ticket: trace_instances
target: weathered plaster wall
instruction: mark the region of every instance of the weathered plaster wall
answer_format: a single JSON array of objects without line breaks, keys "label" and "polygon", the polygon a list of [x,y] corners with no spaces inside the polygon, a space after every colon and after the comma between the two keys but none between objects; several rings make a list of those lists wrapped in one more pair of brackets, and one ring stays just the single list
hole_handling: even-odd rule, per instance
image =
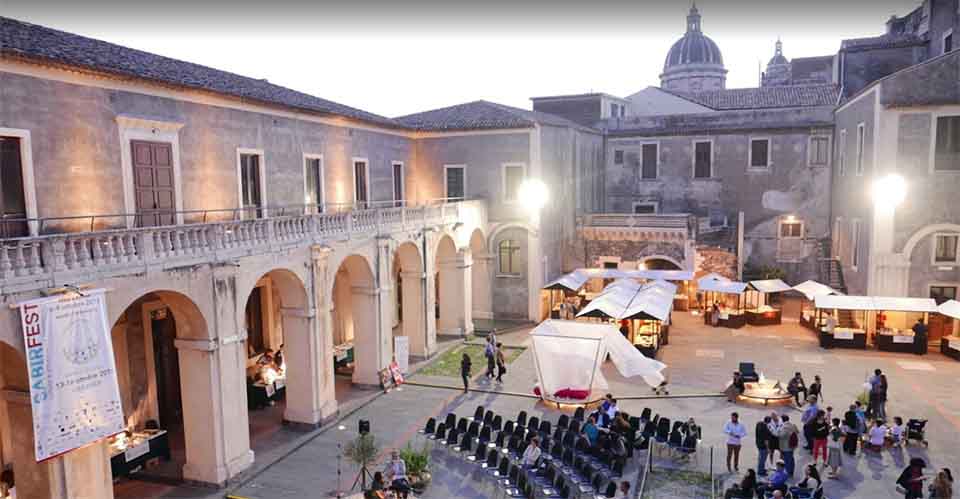
[{"label": "weathered plaster wall", "polygon": [[[910,256],[910,273],[908,286],[909,296],[918,297],[930,297],[930,285],[943,286],[952,286],[960,288],[960,267],[953,265],[936,265],[932,264],[933,246],[933,234],[923,238]],[[958,232],[944,232],[956,234]]]},{"label": "weathered plaster wall", "polygon": [[[527,319],[528,315],[528,302],[529,298],[528,279],[528,267],[527,252],[529,243],[527,231],[522,227],[505,228],[494,237],[491,249],[495,256],[493,263],[494,267],[493,272],[494,277],[493,290],[493,307],[494,317]],[[518,248],[513,254],[514,260],[518,265],[518,275],[508,275],[500,272],[500,243],[507,240],[512,240]]]}]

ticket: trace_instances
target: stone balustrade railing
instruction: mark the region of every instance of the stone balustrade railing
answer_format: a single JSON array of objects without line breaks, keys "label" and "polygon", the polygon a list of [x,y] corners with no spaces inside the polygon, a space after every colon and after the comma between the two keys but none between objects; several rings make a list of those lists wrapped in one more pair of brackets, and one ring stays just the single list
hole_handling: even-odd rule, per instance
[{"label": "stone balustrade railing", "polygon": [[0,292],[12,292],[73,283],[72,277],[86,273],[102,275],[118,275],[141,272],[148,268],[167,268],[213,262],[268,252],[284,247],[315,244],[361,236],[380,235],[403,230],[414,230],[436,225],[457,222],[464,204],[481,201],[462,201],[431,205],[393,207],[233,221],[60,234],[0,240]]}]

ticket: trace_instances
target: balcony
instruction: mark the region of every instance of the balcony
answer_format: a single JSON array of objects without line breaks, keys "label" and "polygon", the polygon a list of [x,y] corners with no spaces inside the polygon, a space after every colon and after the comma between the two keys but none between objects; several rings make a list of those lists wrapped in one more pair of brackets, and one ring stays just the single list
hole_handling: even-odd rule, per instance
[{"label": "balcony", "polygon": [[689,214],[591,214],[579,217],[576,224],[583,229],[604,230],[630,230],[638,232],[663,233],[675,234],[692,239],[696,237],[698,226],[697,218]]},{"label": "balcony", "polygon": [[[397,206],[393,203],[361,209],[324,206],[324,213],[317,213],[319,207],[262,207],[250,216],[238,210],[221,210],[234,218],[229,220],[206,221],[211,211],[198,218],[196,212],[176,213],[178,219],[186,218],[195,222],[167,226],[80,231],[0,240],[0,292],[19,291],[76,282],[75,277],[87,274],[96,274],[103,277],[144,272],[148,269],[166,269],[228,261],[241,257],[268,253],[280,250],[360,237],[369,237],[457,222],[466,206],[483,201],[451,201],[441,200],[418,205]],[[66,217],[57,221],[89,219],[93,228],[103,216]],[[54,219],[30,220],[36,225],[50,224]],[[135,215],[109,215],[113,218],[132,219]]]}]

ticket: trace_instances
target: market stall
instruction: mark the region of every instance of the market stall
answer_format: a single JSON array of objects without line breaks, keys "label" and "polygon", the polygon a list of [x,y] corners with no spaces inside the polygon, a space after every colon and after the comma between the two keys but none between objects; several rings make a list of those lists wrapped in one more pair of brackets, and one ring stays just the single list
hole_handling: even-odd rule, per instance
[{"label": "market stall", "polygon": [[112,476],[116,478],[129,475],[143,469],[151,459],[160,459],[168,462],[171,458],[169,438],[167,431],[156,429],[146,429],[141,431],[126,431],[113,436],[108,441]]},{"label": "market stall", "polygon": [[800,303],[800,324],[805,327],[813,331],[819,331],[824,324],[817,321],[817,311],[814,305],[814,301],[817,296],[824,295],[837,295],[841,293],[823,284],[812,280],[808,280],[791,288],[802,295],[804,299]]},{"label": "market stall", "polygon": [[708,274],[697,281],[699,293],[703,295],[701,302],[704,308],[704,324],[737,329],[746,325],[747,321],[743,308],[743,296],[748,284],[731,280],[717,274]]},{"label": "market stall", "polygon": [[[248,378],[248,408],[255,409],[266,406],[285,397],[286,364],[281,353],[275,356],[265,353],[259,357],[253,368],[253,375]],[[276,362],[279,357],[280,361]]]},{"label": "market stall", "polygon": [[782,293],[793,289],[780,279],[770,279],[768,280],[755,280],[748,283],[747,289],[744,300],[747,305],[745,312],[747,323],[755,326],[778,325],[782,323],[782,312],[775,299]]},{"label": "market stall", "polygon": [[608,355],[620,373],[624,377],[642,376],[645,382],[651,386],[658,386],[665,380],[661,372],[667,365],[641,355],[612,325],[570,321],[546,320],[531,331],[532,345],[538,381],[534,391],[541,399],[554,403],[584,405],[599,401],[607,390],[608,384],[601,371],[602,364]]},{"label": "market stall", "polygon": [[867,329],[868,313],[875,309],[872,298],[863,296],[829,295],[817,295],[814,300],[818,313],[817,322],[825,324],[819,331],[820,346],[824,348],[842,348],[865,349],[867,344]]},{"label": "market stall", "polygon": [[573,317],[574,312],[579,306],[580,299],[577,295],[590,278],[588,273],[580,271],[576,271],[566,274],[547,284],[542,288],[543,292],[547,293],[550,312],[550,318],[557,319],[568,319]]},{"label": "market stall", "polygon": [[879,350],[906,353],[927,353],[927,337],[918,340],[913,330],[914,325],[921,319],[927,325],[929,313],[936,313],[938,309],[935,300],[929,298],[873,297],[876,319],[876,333],[874,340]]},{"label": "market stall", "polygon": [[610,284],[588,304],[581,310],[577,317],[590,317],[614,324],[618,324],[621,335],[645,355],[652,358],[656,356],[661,346],[667,344],[670,318],[676,286],[664,281],[656,281],[642,285],[631,280],[618,280]]},{"label": "market stall", "polygon": [[[941,338],[941,353],[960,362],[960,335],[959,337],[955,328],[950,335],[946,335]],[[938,310],[940,314],[956,319],[960,319],[960,302],[953,300],[949,300],[939,305]]]}]

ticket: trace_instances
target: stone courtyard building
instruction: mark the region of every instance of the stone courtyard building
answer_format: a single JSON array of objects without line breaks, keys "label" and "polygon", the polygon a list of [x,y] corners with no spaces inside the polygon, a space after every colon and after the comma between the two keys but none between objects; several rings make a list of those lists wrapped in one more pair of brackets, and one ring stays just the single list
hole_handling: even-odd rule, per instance
[{"label": "stone courtyard building", "polygon": [[[672,268],[737,276],[776,268],[794,283],[812,277],[855,293],[954,298],[960,285],[956,202],[960,156],[960,63],[951,38],[958,26],[958,0],[925,0],[914,12],[890,20],[882,36],[842,41],[836,55],[787,59],[780,41],[757,88],[728,89],[720,47],[703,33],[700,11],[691,8],[684,33],[667,55],[661,82],[624,97],[604,93],[535,97],[530,111],[481,100],[391,119],[259,80],[6,18],[0,20],[0,294],[8,304],[76,288],[105,288],[126,424],[137,429],[154,420],[171,432],[178,479],[220,486],[252,465],[261,414],[248,409],[250,371],[263,353],[283,348],[288,368],[286,403],[276,410],[291,427],[314,428],[336,417],[356,386],[373,385],[394,356],[395,337],[407,337],[414,359],[436,354],[438,336],[465,336],[488,320],[539,321],[548,310],[539,289],[545,282],[577,267]],[[4,307],[0,314],[0,468],[14,468],[20,496],[34,498],[112,497],[108,449],[100,443],[36,464],[23,337],[16,310]],[[906,176],[909,195],[896,209],[872,201],[868,185],[890,171]],[[518,193],[525,179],[542,180],[551,199],[539,212],[527,209]],[[341,369],[345,351],[352,354],[354,369]]]}]

